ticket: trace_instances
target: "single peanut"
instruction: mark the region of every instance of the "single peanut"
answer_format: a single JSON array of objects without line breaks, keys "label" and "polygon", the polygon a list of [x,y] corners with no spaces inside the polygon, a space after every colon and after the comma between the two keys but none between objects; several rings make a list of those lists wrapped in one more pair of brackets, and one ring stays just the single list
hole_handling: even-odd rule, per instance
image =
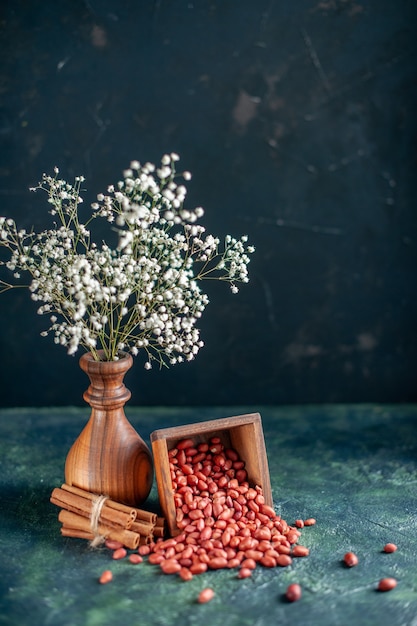
[{"label": "single peanut", "polygon": [[309,555],[309,550],[307,547],[300,545],[295,545],[292,551],[292,556],[297,557],[305,557]]},{"label": "single peanut", "polygon": [[181,565],[176,560],[172,559],[167,559],[160,564],[161,570],[162,568],[163,573],[167,574],[171,574],[178,573],[181,569]]},{"label": "single peanut", "polygon": [[378,586],[378,590],[383,592],[392,590],[393,589],[397,586],[397,580],[391,577],[387,577],[380,580]]},{"label": "single peanut", "polygon": [[176,448],[179,450],[184,450],[188,448],[193,447],[194,443],[192,439],[188,438],[182,440],[176,444]]},{"label": "single peanut", "polygon": [[287,541],[291,544],[295,544],[298,540],[298,534],[292,531],[290,531],[287,535]]},{"label": "single peanut", "polygon": [[133,564],[138,564],[143,562],[143,557],[140,555],[136,553],[133,553],[129,555],[129,561]]},{"label": "single peanut", "polygon": [[125,558],[127,554],[127,550],[124,548],[117,548],[113,553],[112,558],[115,560],[119,560]]},{"label": "single peanut", "polygon": [[287,600],[290,602],[298,601],[301,597],[302,593],[301,587],[300,585],[296,583],[291,583],[287,588],[285,595]]},{"label": "single peanut", "polygon": [[280,554],[278,558],[276,559],[277,565],[281,566],[282,567],[286,567],[292,564],[292,560],[290,556],[285,554]]},{"label": "single peanut", "polygon": [[189,567],[191,573],[196,575],[201,574],[207,571],[207,563],[197,562],[192,565]]},{"label": "single peanut", "polygon": [[248,568],[241,568],[238,573],[238,578],[241,579],[247,578],[251,576],[252,576],[252,569]]},{"label": "single peanut", "polygon": [[213,589],[209,588],[204,588],[199,594],[197,599],[198,603],[206,603],[210,601],[214,598],[215,593],[214,593]]},{"label": "single peanut", "polygon": [[392,553],[396,551],[397,550],[397,546],[394,544],[392,543],[388,543],[384,546],[383,551],[387,553]]},{"label": "single peanut", "polygon": [[178,573],[178,574],[182,580],[187,581],[191,580],[193,578],[193,574],[192,573],[189,569],[182,567]]},{"label": "single peanut", "polygon": [[226,558],[222,557],[214,557],[210,559],[209,558],[208,567],[211,569],[222,569],[227,567],[228,563]]},{"label": "single peanut", "polygon": [[265,567],[275,567],[277,563],[277,559],[276,559],[271,556],[264,555],[260,560],[259,563]]},{"label": "single peanut", "polygon": [[347,567],[353,567],[357,565],[359,561],[358,557],[352,552],[347,552],[344,556],[343,560]]},{"label": "single peanut", "polygon": [[113,577],[111,570],[104,570],[99,579],[99,583],[102,584],[106,584],[112,581]]},{"label": "single peanut", "polygon": [[165,560],[164,555],[157,553],[153,553],[151,554],[150,554],[148,559],[149,563],[154,564],[160,564]]}]

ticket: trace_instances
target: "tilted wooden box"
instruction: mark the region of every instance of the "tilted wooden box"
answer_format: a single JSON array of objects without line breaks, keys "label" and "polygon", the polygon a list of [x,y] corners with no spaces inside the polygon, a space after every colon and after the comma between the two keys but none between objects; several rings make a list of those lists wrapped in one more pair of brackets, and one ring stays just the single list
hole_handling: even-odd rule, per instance
[{"label": "tilted wooden box", "polygon": [[258,485],[262,488],[266,504],[273,506],[269,470],[260,413],[255,413],[218,419],[169,428],[156,430],[151,435],[151,439],[157,485],[160,503],[171,537],[180,533],[176,523],[176,514],[168,453],[181,439],[192,438],[195,444],[206,442],[212,437],[219,437],[224,446],[235,449],[245,464],[249,482],[251,486]]}]

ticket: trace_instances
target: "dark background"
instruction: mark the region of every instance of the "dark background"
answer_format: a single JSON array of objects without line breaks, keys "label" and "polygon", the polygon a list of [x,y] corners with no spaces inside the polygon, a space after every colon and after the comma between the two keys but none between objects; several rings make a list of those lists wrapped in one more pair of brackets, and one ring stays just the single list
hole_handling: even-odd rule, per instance
[{"label": "dark background", "polygon": [[[21,227],[43,229],[50,223],[45,198],[27,191],[57,164],[64,178],[86,175],[89,201],[117,180],[132,159],[158,161],[164,152],[175,151],[181,155],[181,165],[194,173],[189,188],[189,206],[202,205],[206,211],[204,224],[212,234],[247,234],[257,250],[250,265],[251,281],[234,297],[226,285],[208,285],[211,301],[200,324],[206,345],[194,362],[145,373],[140,356],[125,381],[132,392],[132,404],[152,405],[273,404],[344,402],[407,402],[417,400],[416,367],[417,330],[416,101],[416,4],[414,0],[227,0],[199,1],[161,0],[16,0],[2,1],[0,12],[0,214],[15,218]],[[38,315],[27,291],[16,290],[0,295],[0,406],[81,404],[87,381],[75,358],[39,335],[49,320]]]}]

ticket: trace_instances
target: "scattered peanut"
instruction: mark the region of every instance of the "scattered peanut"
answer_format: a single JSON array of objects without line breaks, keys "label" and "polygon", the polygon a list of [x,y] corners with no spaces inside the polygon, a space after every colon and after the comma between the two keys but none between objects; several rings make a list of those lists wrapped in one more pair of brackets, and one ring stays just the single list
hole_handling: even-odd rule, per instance
[{"label": "scattered peanut", "polygon": [[112,557],[115,560],[119,560],[125,558],[127,555],[127,551],[126,549],[122,547],[123,548],[119,548],[114,551]]},{"label": "scattered peanut", "polygon": [[383,551],[387,553],[392,553],[396,551],[397,550],[397,546],[394,544],[392,543],[388,543],[384,546]]},{"label": "scattered peanut", "polygon": [[143,562],[143,557],[140,555],[136,553],[133,553],[129,555],[129,561],[133,564],[138,564]]},{"label": "scattered peanut", "polygon": [[309,555],[309,550],[307,547],[300,545],[296,545],[293,549],[291,554],[295,557],[305,557]]},{"label": "scattered peanut", "polygon": [[238,578],[242,579],[245,578],[252,576],[252,569],[251,569],[247,567],[243,567],[239,570],[238,574]]},{"label": "scattered peanut", "polygon": [[204,588],[199,594],[197,599],[198,603],[206,603],[212,600],[215,594],[212,588]]},{"label": "scattered peanut", "polygon": [[358,565],[359,560],[357,556],[352,552],[347,552],[344,556],[343,560],[347,567],[354,567],[354,566]]},{"label": "scattered peanut", "polygon": [[316,519],[314,518],[309,518],[305,520],[304,521],[304,526],[311,526],[316,524]]},{"label": "scattered peanut", "polygon": [[287,600],[290,602],[298,601],[301,597],[302,593],[301,587],[298,583],[293,583],[288,586],[288,587],[285,594]]},{"label": "scattered peanut", "polygon": [[99,583],[102,584],[106,584],[112,581],[113,577],[111,570],[106,570],[104,571],[103,571],[99,579]]},{"label": "scattered peanut", "polygon": [[378,590],[383,592],[392,590],[393,589],[397,586],[397,581],[396,579],[391,577],[387,577],[380,580],[378,584]]}]

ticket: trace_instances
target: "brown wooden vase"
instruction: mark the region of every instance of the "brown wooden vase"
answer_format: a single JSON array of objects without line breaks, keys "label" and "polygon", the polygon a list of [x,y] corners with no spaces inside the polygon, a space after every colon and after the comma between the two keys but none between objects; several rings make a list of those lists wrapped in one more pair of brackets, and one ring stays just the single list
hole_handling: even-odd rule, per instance
[{"label": "brown wooden vase", "polygon": [[82,397],[92,408],[90,419],[71,448],[67,456],[65,466],[65,482],[94,493],[106,495],[116,501],[136,507],[146,500],[151,489],[153,478],[153,464],[149,448],[127,419],[123,407],[132,395],[123,382],[124,375],[133,364],[132,356],[124,352],[118,361],[96,361],[89,352],[80,357],[80,367],[89,377],[91,384]]}]

